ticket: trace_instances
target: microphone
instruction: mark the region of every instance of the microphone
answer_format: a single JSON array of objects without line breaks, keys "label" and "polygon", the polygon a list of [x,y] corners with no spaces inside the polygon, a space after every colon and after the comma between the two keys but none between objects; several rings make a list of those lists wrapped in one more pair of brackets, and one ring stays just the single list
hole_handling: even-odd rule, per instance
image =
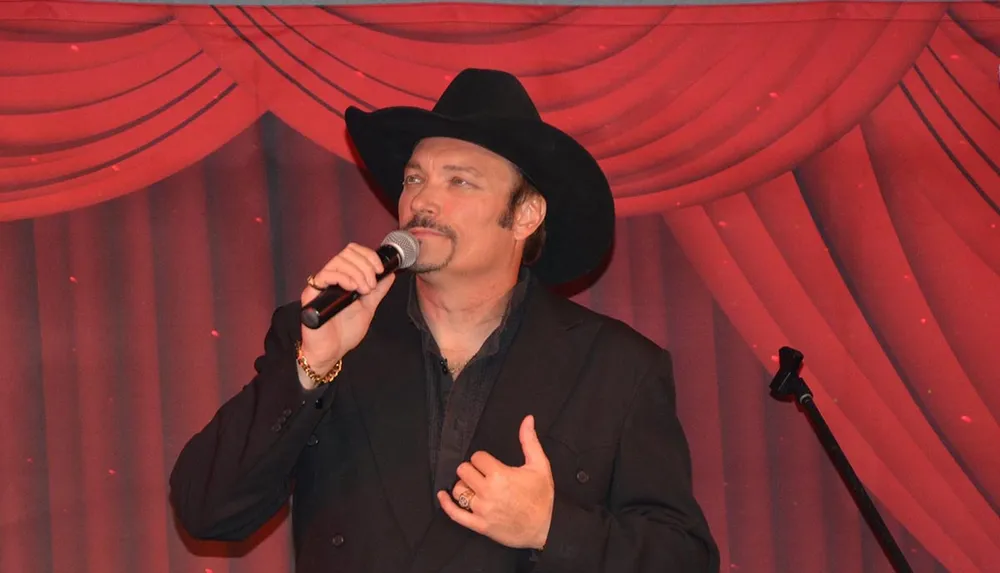
[{"label": "microphone", "polygon": [[[338,286],[332,285],[325,288],[313,299],[303,307],[301,314],[301,322],[310,329],[317,329],[338,313],[362,296],[357,291],[348,291]],[[419,244],[416,238],[407,231],[397,230],[389,233],[384,239],[376,252],[384,268],[384,272],[376,275],[376,281],[380,281],[391,273],[410,267],[415,263],[419,253]]]}]

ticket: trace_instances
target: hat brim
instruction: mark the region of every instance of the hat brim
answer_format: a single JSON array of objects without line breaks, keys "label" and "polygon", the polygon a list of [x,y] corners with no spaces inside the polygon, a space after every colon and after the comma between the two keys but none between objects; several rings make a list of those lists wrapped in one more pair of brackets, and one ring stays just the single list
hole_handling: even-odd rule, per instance
[{"label": "hat brim", "polygon": [[420,108],[400,106],[367,112],[351,106],[345,114],[347,129],[362,162],[395,209],[401,192],[404,169],[417,143],[427,137],[448,137],[470,142],[490,150],[515,164],[542,194],[547,203],[546,242],[540,258],[532,266],[533,272],[543,284],[558,285],[574,281],[589,274],[602,264],[613,243],[615,219],[613,197],[606,177],[593,156],[569,135],[554,127],[536,120],[483,118],[458,120]]}]

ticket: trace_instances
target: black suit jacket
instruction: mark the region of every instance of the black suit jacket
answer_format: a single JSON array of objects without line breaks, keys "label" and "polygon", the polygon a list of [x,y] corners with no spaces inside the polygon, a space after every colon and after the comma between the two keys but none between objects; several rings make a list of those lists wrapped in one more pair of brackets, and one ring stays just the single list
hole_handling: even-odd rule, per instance
[{"label": "black suit jacket", "polygon": [[719,554],[692,491],[689,450],[676,414],[669,354],[622,323],[595,313],[533,285],[528,296],[523,323],[481,416],[468,455],[483,449],[510,466],[524,463],[517,432],[525,415],[534,414],[539,437],[553,469],[556,499],[548,543],[540,555],[505,547],[453,523],[439,507],[432,491],[427,442],[426,390],[419,333],[406,316],[407,282],[399,279],[380,306],[365,340],[344,358],[342,372],[332,385],[304,392],[297,379],[293,345],[300,337],[297,303],[281,307],[274,314],[262,356],[255,361],[257,376],[184,447],[171,474],[171,498],[179,521],[195,538],[242,540],[273,516],[291,496],[297,572],[550,572],[718,572]]}]

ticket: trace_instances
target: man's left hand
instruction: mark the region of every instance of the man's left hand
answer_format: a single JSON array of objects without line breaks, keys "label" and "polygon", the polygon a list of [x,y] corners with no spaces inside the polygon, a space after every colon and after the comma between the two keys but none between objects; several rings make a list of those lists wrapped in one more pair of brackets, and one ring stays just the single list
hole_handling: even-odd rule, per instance
[{"label": "man's left hand", "polygon": [[[460,479],[451,492],[440,491],[437,495],[444,511],[457,523],[508,547],[541,549],[547,541],[554,503],[554,482],[549,461],[535,432],[533,416],[528,415],[522,422],[519,435],[526,463],[519,467],[509,467],[487,452],[477,452],[458,467],[457,474]],[[468,501],[468,509],[463,509],[455,502],[464,496]]]}]

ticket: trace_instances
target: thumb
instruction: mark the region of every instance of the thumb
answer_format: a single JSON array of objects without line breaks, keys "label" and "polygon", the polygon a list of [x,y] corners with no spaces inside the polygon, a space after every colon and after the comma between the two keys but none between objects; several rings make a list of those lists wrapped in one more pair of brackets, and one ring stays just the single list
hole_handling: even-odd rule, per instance
[{"label": "thumb", "polygon": [[523,420],[520,428],[519,435],[520,440],[525,459],[525,465],[547,465],[548,461],[535,430],[535,421],[533,415],[528,415]]}]

